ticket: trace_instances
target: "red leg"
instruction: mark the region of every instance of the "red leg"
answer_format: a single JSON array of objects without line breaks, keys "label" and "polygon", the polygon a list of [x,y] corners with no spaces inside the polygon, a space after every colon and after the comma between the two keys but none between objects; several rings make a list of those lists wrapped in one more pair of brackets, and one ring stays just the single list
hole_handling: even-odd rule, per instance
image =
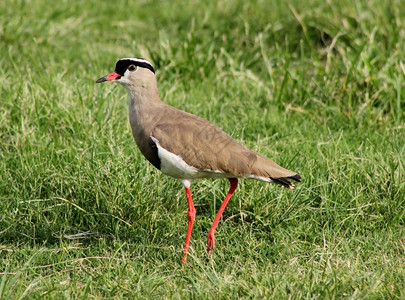
[{"label": "red leg", "polygon": [[229,178],[230,183],[231,185],[229,190],[218,212],[210,230],[208,234],[207,243],[207,252],[209,256],[210,254],[212,249],[214,248],[215,244],[215,240],[214,236],[215,230],[221,217],[223,212],[229,201],[238,184],[238,179],[236,178]]},{"label": "red leg", "polygon": [[196,211],[195,207],[194,207],[189,187],[185,187],[186,192],[187,196],[188,206],[188,225],[184,249],[184,253],[182,261],[182,264],[185,264],[187,260],[187,257],[190,239],[193,225],[195,219]]}]

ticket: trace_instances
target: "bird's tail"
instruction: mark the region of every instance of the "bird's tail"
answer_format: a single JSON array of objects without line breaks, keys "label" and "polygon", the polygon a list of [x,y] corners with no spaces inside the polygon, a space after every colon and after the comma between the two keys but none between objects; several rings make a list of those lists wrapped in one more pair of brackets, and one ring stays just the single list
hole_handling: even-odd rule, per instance
[{"label": "bird's tail", "polygon": [[299,182],[301,181],[301,176],[297,173],[293,171],[284,168],[280,166],[273,161],[259,154],[259,156],[255,167],[256,175],[263,178],[269,178],[271,181],[284,186],[291,189],[295,185],[289,180],[293,180]]},{"label": "bird's tail", "polygon": [[274,178],[270,177],[270,179],[274,182],[282,185],[288,188],[292,189],[294,186],[294,184],[290,181],[288,180],[292,179],[298,182],[302,181],[301,180],[301,177],[298,173],[292,176],[286,177],[282,177]]}]

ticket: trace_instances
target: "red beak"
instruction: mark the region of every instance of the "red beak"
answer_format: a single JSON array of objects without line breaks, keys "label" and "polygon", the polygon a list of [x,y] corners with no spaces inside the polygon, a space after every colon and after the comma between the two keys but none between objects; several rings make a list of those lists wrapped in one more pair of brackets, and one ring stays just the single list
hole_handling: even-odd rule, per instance
[{"label": "red beak", "polygon": [[96,83],[100,83],[106,81],[113,81],[118,79],[122,76],[121,75],[117,73],[115,71],[103,77],[98,79],[96,82]]}]

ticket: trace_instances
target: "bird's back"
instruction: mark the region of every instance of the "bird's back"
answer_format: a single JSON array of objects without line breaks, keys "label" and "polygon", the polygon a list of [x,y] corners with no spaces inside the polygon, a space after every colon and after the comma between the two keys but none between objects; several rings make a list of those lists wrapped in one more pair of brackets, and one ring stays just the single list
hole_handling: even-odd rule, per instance
[{"label": "bird's back", "polygon": [[196,116],[177,109],[168,105],[164,105],[165,114],[160,114],[160,118],[156,120],[151,132],[152,136],[159,141],[160,146],[168,151],[181,157],[187,164],[207,173],[208,178],[211,171],[217,174],[226,174],[238,177],[243,177],[252,178],[264,181],[274,181],[290,188],[289,178],[296,180],[300,179],[299,175],[295,172],[283,168],[270,159],[251,150],[234,139],[219,128],[206,120]]}]

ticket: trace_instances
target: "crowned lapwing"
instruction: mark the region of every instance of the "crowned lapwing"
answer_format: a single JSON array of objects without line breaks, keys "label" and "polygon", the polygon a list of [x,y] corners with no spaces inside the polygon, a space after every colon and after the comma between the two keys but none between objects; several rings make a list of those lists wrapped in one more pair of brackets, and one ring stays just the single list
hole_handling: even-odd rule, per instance
[{"label": "crowned lapwing", "polygon": [[285,169],[266,157],[249,149],[227,134],[219,128],[206,120],[175,108],[161,101],[158,91],[154,68],[151,63],[146,60],[138,58],[123,58],[116,63],[115,71],[97,80],[96,82],[113,81],[122,84],[127,90],[129,98],[129,118],[134,139],[141,152],[150,163],[165,174],[180,180],[185,188],[188,204],[188,223],[182,263],[186,263],[191,234],[196,212],[191,196],[190,187],[193,180],[205,178],[227,178],[230,182],[230,188],[219,210],[208,234],[208,255],[215,246],[214,232],[226,206],[238,184],[238,178],[246,178],[255,179],[266,182],[274,182],[289,188],[294,187],[290,180],[300,181],[301,177],[298,173]]}]

